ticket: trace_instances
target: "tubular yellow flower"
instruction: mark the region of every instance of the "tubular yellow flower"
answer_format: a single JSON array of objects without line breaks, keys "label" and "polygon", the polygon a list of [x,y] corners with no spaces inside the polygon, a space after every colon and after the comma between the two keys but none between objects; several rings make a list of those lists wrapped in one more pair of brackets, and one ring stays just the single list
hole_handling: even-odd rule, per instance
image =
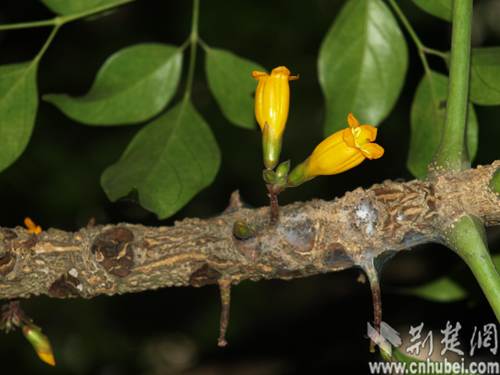
[{"label": "tubular yellow flower", "polygon": [[264,160],[266,167],[271,169],[275,167],[278,161],[281,148],[282,135],[286,125],[289,109],[290,92],[289,87],[289,81],[298,79],[300,76],[290,76],[290,72],[286,67],[282,66],[272,70],[271,75],[263,72],[254,71],[251,76],[259,81],[255,95],[255,113],[257,121],[263,133]]},{"label": "tubular yellow flower", "polygon": [[348,117],[349,128],[337,132],[327,138],[318,145],[308,159],[304,162],[296,167],[289,176],[287,186],[296,186],[318,175],[328,175],[337,174],[348,170],[358,165],[367,158],[372,159],[380,158],[384,154],[384,149],[376,143],[370,143],[376,140],[377,129],[369,125],[364,125],[360,126],[360,122],[350,113]]}]

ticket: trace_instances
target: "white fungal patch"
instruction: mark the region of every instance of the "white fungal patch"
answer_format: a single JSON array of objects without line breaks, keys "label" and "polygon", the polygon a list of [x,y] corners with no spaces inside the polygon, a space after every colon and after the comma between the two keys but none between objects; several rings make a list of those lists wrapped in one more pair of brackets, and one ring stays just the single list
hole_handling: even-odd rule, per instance
[{"label": "white fungal patch", "polygon": [[77,289],[81,292],[83,292],[83,285],[81,284],[79,284],[76,286],[76,290]]},{"label": "white fungal patch", "polygon": [[374,214],[373,210],[367,202],[364,202],[356,206],[355,214],[359,220],[357,220],[358,226],[365,229],[366,234],[370,235],[375,229],[374,223],[375,221]]},{"label": "white fungal patch", "polygon": [[78,277],[78,271],[74,268],[73,268],[69,271],[67,272],[72,276],[76,278]]}]

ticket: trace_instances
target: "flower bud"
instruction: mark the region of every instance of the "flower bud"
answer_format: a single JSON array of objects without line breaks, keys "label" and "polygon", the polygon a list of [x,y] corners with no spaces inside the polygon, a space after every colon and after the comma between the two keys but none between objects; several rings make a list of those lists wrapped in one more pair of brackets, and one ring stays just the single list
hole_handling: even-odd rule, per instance
[{"label": "flower bud", "polygon": [[290,76],[290,71],[285,67],[281,66],[272,70],[271,75],[263,72],[254,71],[251,76],[259,81],[255,95],[255,113],[257,121],[263,133],[263,141],[264,163],[268,169],[273,169],[278,162],[281,149],[282,135],[286,125],[288,115],[290,94],[288,81],[298,79],[298,76]]},{"label": "flower bud", "polygon": [[289,173],[290,169],[290,160],[287,161],[282,163],[277,167],[276,173],[277,177],[281,177],[285,176]]},{"label": "flower bud", "polygon": [[233,232],[234,236],[240,239],[245,239],[251,237],[254,233],[254,231],[245,223],[241,221],[236,221],[233,226]]},{"label": "flower bud", "polygon": [[280,187],[282,187],[286,185],[286,181],[287,181],[285,177],[280,177],[277,182],[277,185]]},{"label": "flower bud", "polygon": [[267,169],[263,171],[263,178],[266,183],[270,184],[274,184],[278,178],[276,173],[272,170],[271,169]]},{"label": "flower bud", "polygon": [[23,333],[26,338],[30,341],[41,360],[55,367],[55,362],[53,354],[50,343],[47,337],[40,332],[40,328],[35,326],[32,324],[26,324],[22,323]]}]

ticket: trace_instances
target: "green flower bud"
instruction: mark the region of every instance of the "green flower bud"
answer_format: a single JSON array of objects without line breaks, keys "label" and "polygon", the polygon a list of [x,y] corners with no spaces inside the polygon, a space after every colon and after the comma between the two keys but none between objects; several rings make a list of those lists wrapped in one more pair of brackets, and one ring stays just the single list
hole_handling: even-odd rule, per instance
[{"label": "green flower bud", "polygon": [[277,175],[276,174],[273,170],[269,169],[267,169],[263,171],[263,178],[266,183],[271,184],[275,184],[277,179]]},{"label": "green flower bud", "polygon": [[286,176],[290,170],[290,160],[289,160],[282,163],[277,167],[276,174],[278,178],[281,177]]},{"label": "green flower bud", "polygon": [[254,233],[254,231],[245,223],[241,221],[236,221],[233,226],[233,232],[234,236],[240,239],[245,239],[251,237]]}]

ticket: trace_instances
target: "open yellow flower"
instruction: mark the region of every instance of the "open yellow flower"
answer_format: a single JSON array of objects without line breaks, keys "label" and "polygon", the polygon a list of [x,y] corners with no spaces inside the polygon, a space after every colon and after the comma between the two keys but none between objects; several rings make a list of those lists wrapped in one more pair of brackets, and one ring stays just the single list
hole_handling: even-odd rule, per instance
[{"label": "open yellow flower", "polygon": [[272,70],[271,75],[263,72],[254,71],[251,76],[259,81],[255,95],[255,115],[263,134],[264,162],[267,168],[271,169],[275,167],[278,161],[281,148],[282,137],[286,124],[289,110],[290,92],[288,82],[299,78],[299,76],[290,76],[290,72],[286,67],[282,66]]},{"label": "open yellow flower", "polygon": [[27,216],[24,220],[24,223],[28,230],[27,229],[27,233],[32,233],[37,234],[41,232],[42,230],[42,228],[38,225],[37,225],[28,217]]},{"label": "open yellow flower", "polygon": [[369,125],[364,125],[360,126],[360,122],[350,113],[348,117],[349,128],[337,132],[327,138],[318,145],[308,159],[296,167],[290,174],[287,182],[287,186],[296,186],[318,175],[328,175],[337,174],[348,170],[358,165],[367,158],[372,159],[380,158],[384,154],[384,150],[380,145],[371,142],[376,140],[377,129]]}]

